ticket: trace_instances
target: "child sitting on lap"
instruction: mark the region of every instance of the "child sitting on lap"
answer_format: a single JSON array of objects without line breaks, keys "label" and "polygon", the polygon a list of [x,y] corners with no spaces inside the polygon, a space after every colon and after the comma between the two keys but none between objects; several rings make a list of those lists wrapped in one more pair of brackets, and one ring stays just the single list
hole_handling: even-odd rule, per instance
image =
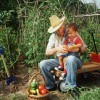
[{"label": "child sitting on lap", "polygon": [[68,53],[61,54],[58,58],[59,62],[59,65],[58,70],[62,70],[63,72],[61,77],[60,78],[60,79],[64,79],[62,78],[66,75],[67,71],[66,68],[64,68],[63,58],[64,60],[64,58],[70,56],[68,55],[72,55],[75,56],[79,58],[79,53],[81,52],[71,52],[71,50],[72,50],[77,47],[77,48],[81,48],[83,44],[83,43],[79,36],[78,35],[78,29],[75,23],[71,23],[70,26],[69,24],[66,30],[68,35],[69,36],[65,39],[64,44],[64,45],[68,46]]}]

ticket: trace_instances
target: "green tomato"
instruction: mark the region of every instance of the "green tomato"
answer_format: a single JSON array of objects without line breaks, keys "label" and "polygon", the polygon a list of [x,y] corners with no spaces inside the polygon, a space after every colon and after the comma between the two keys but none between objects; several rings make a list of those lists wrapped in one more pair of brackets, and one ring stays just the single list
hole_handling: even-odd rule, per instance
[{"label": "green tomato", "polygon": [[32,82],[30,86],[30,88],[36,89],[38,85],[37,82]]}]

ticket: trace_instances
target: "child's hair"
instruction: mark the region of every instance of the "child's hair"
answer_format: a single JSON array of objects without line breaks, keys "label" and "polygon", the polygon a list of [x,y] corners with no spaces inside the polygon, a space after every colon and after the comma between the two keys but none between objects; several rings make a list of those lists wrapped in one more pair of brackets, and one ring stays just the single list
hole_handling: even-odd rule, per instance
[{"label": "child's hair", "polygon": [[71,27],[72,30],[77,32],[78,30],[77,25],[74,23],[70,23],[67,28],[67,32],[69,28],[70,29]]}]

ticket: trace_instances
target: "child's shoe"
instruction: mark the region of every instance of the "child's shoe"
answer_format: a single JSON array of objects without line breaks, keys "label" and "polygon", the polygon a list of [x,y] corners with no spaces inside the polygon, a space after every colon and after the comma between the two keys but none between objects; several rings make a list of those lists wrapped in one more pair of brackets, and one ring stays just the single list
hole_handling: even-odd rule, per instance
[{"label": "child's shoe", "polygon": [[56,70],[60,70],[63,71],[64,69],[60,66],[58,67],[53,68]]},{"label": "child's shoe", "polygon": [[61,77],[60,75],[59,80],[64,80],[65,76],[66,78],[66,73],[61,73]]},{"label": "child's shoe", "polygon": [[63,71],[64,69],[60,66],[59,65],[58,70],[59,70]]}]

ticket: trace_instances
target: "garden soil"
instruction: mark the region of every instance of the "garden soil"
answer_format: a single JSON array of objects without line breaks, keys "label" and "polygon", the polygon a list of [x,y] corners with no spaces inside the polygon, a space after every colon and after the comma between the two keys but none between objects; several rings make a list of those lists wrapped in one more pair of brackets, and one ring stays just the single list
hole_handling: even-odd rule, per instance
[{"label": "garden soil", "polygon": [[[12,84],[8,86],[5,84],[5,80],[1,80],[0,83],[0,100],[27,100],[28,95],[27,93],[27,89],[29,84],[28,84],[31,77],[33,75],[39,72],[39,70],[33,67],[31,71],[32,72],[28,72],[28,68],[25,64],[21,63],[19,63],[14,70],[14,74],[16,78],[17,81],[16,84]],[[93,88],[96,87],[100,87],[100,72],[96,72],[98,71],[94,72],[93,72],[87,75],[88,74],[83,74],[85,75],[81,74],[77,75],[77,80],[78,86],[85,87]],[[70,95],[72,94],[66,93],[62,93],[57,90],[55,91],[50,92],[50,96],[51,100],[72,100]]]}]

